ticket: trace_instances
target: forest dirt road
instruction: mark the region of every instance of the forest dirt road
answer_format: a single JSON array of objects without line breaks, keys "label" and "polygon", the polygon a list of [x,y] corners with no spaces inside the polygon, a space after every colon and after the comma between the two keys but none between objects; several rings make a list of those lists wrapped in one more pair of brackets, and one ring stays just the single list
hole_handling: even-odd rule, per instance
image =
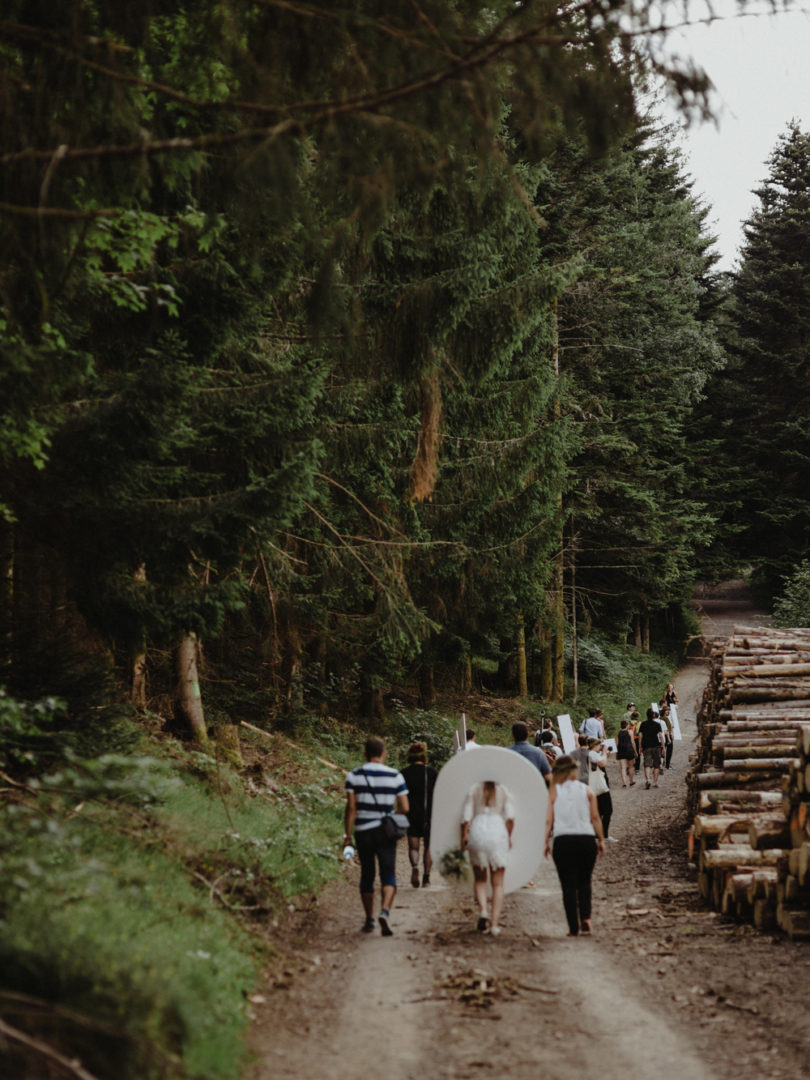
[{"label": "forest dirt road", "polygon": [[[411,888],[403,843],[399,856],[399,888],[391,938],[359,933],[362,917],[354,866],[315,903],[302,902],[279,944],[284,960],[267,973],[267,986],[255,1003],[251,1047],[256,1058],[245,1080],[384,1077],[388,1080],[457,1080],[482,1077],[617,1080],[772,1080],[804,1076],[810,1048],[810,1013],[806,1009],[810,947],[726,921],[701,903],[686,852],[685,772],[695,733],[695,713],[707,676],[707,664],[697,660],[676,674],[683,742],[676,743],[672,771],[663,773],[659,790],[621,786],[617,764],[610,765],[614,812],[610,843],[594,874],[593,936],[567,939],[559,885],[552,863],[543,863],[533,883],[506,898],[502,936],[477,935],[470,886],[447,886],[436,873],[431,888]],[[735,622],[747,623],[757,616],[736,602],[724,610],[715,600],[705,604],[704,633],[725,637]]]}]

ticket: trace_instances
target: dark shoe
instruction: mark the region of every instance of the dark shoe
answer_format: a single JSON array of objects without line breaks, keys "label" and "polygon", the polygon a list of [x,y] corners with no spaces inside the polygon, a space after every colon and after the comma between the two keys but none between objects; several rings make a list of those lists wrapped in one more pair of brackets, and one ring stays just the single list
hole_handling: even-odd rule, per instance
[{"label": "dark shoe", "polygon": [[382,936],[392,936],[393,932],[390,926],[388,913],[383,913],[381,912],[378,919]]},{"label": "dark shoe", "polygon": [[419,887],[419,872],[417,867],[413,867],[411,874],[411,883],[414,888]]},{"label": "dark shoe", "polygon": [[484,932],[488,929],[489,925],[489,919],[484,916],[480,916],[478,919],[476,928],[478,932]]},{"label": "dark shoe", "polygon": [[427,873],[423,875],[422,882],[422,887],[426,887],[430,885],[430,877]]},{"label": "dark shoe", "polygon": [[370,933],[374,931],[375,927],[375,919],[370,917],[366,919],[361,931],[365,933]]},{"label": "dark shoe", "polygon": [[649,780],[645,782],[645,789],[650,789],[651,785],[650,781]]},{"label": "dark shoe", "polygon": [[591,934],[591,926],[590,919],[585,919],[580,925],[580,932],[583,934]]}]

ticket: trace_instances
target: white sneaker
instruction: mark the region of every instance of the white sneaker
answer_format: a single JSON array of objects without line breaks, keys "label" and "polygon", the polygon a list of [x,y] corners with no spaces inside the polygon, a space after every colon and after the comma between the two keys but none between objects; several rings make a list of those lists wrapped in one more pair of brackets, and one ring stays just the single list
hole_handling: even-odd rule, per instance
[{"label": "white sneaker", "polygon": [[608,836],[607,838],[608,842],[618,843],[618,839],[612,836]]}]

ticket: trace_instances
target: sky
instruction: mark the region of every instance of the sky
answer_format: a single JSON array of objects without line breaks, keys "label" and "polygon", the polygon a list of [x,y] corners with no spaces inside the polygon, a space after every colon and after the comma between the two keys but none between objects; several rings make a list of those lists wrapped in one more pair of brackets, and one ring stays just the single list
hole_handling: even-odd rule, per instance
[{"label": "sky", "polygon": [[[753,192],[769,174],[768,159],[793,118],[804,131],[810,131],[810,2],[795,4],[792,11],[735,18],[736,0],[716,0],[714,8],[730,17],[672,32],[669,51],[692,57],[709,75],[716,88],[711,103],[718,122],[694,125],[681,136],[686,168],[694,180],[694,191],[710,209],[707,227],[719,237],[715,248],[721,257],[716,269],[733,270],[743,240],[742,223],[759,203]],[[703,18],[707,9],[703,0],[690,0],[691,17]],[[746,10],[771,11],[763,0],[753,0]]]}]

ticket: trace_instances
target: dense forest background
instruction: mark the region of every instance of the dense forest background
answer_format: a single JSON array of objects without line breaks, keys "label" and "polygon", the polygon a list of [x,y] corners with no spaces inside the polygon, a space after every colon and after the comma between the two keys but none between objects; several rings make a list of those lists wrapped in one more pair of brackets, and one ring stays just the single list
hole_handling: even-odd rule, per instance
[{"label": "dense forest background", "polygon": [[[667,58],[657,28],[667,11],[603,0],[576,3],[222,0],[195,11],[174,0],[131,6],[108,0],[9,0],[0,23],[0,758],[9,788],[33,794],[49,769],[72,762],[48,795],[94,790],[99,797],[158,800],[149,783],[121,780],[134,729],[176,733],[201,752],[189,769],[209,781],[224,760],[241,764],[240,723],[297,736],[342,720],[387,733],[404,706],[429,712],[484,692],[544,704],[567,702],[635,656],[680,656],[696,629],[687,604],[696,584],[743,574],[793,622],[807,619],[810,460],[806,430],[810,252],[810,137],[794,125],[777,142],[735,274],[718,274],[706,206],[694,197],[673,130],[656,119],[655,93],[673,94],[689,116],[707,114],[707,76]],[[6,858],[17,859],[33,819],[13,818]]]}]

